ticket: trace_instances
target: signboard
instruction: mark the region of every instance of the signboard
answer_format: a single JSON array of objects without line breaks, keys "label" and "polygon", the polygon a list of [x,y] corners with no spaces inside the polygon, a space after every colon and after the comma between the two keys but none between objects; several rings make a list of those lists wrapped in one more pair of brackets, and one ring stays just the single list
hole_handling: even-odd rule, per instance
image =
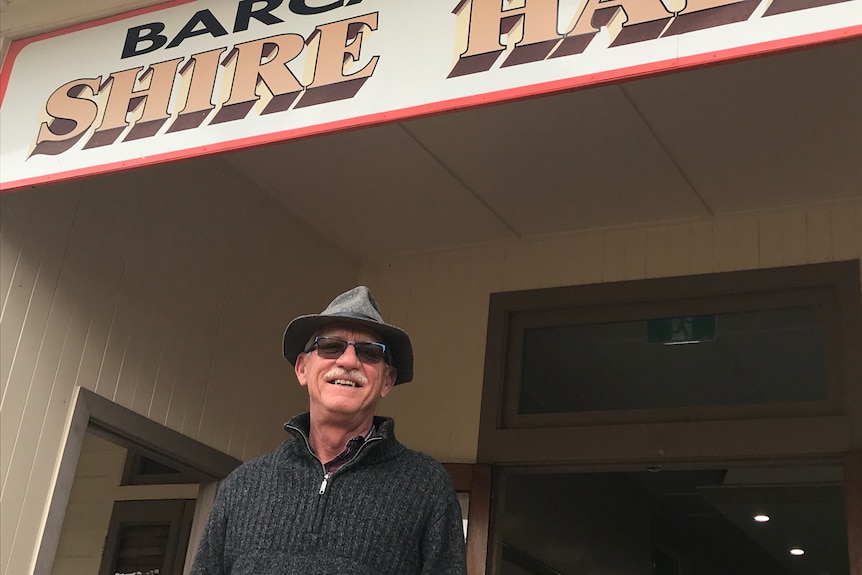
[{"label": "signboard", "polygon": [[0,78],[0,191],[426,114],[559,91],[795,47],[862,36],[862,0],[201,0],[175,2],[12,44]]}]

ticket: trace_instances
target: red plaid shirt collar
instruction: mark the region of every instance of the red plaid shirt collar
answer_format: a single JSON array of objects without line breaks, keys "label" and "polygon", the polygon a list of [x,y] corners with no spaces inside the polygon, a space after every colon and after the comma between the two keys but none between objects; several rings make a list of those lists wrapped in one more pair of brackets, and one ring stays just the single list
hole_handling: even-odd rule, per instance
[{"label": "red plaid shirt collar", "polygon": [[343,451],[330,461],[324,464],[327,473],[333,473],[355,457],[361,447],[368,438],[372,436],[375,428],[373,422],[371,426],[364,434],[355,436],[348,441]]}]

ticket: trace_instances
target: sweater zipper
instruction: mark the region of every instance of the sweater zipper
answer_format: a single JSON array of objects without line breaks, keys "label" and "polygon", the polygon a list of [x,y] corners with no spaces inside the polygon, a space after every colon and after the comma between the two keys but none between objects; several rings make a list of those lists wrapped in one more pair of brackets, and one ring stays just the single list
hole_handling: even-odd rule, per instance
[{"label": "sweater zipper", "polygon": [[325,465],[323,466],[324,472],[324,476],[318,493],[319,497],[324,495],[330,482],[331,477],[342,469],[348,466],[359,457],[364,448],[370,443],[383,439],[379,437],[373,437],[368,439],[361,445],[352,459],[347,462],[340,468],[334,472],[326,472]]},{"label": "sweater zipper", "polygon": [[382,437],[372,437],[365,441],[357,451],[356,455],[341,468],[331,473],[327,471],[325,466],[315,454],[305,433],[300,428],[290,425],[285,426],[296,430],[304,440],[308,452],[320,463],[323,473],[323,477],[314,506],[313,515],[313,521],[311,527],[310,532],[314,533],[318,532],[323,518],[323,500],[329,485],[331,477],[345,467],[349,466],[352,462],[356,460],[368,444],[382,440]]},{"label": "sweater zipper", "polygon": [[360,455],[365,447],[370,443],[383,439],[379,437],[372,437],[365,441],[360,447],[354,457],[340,468],[333,472],[327,472],[324,464],[324,476],[319,489],[314,511],[313,515],[314,519],[311,528],[311,533],[319,533],[323,520],[325,504],[324,499],[327,495],[327,491],[333,476],[352,464]]},{"label": "sweater zipper", "polygon": [[321,484],[318,495],[322,496],[325,493],[329,478],[331,474],[329,472],[325,472],[322,483]]}]

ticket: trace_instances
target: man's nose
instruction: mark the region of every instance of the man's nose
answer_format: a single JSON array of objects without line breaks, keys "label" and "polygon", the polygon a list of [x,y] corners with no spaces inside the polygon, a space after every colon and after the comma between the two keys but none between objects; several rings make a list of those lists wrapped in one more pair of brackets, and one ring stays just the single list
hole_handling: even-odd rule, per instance
[{"label": "man's nose", "polygon": [[357,367],[361,364],[356,353],[355,347],[352,345],[347,345],[347,347],[342,355],[337,359],[337,365],[353,367]]}]

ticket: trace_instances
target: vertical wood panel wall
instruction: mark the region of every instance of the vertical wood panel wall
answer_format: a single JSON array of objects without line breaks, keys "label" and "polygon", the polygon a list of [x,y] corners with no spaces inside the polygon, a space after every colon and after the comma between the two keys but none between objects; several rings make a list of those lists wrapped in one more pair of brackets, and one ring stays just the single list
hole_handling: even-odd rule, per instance
[{"label": "vertical wood panel wall", "polygon": [[71,398],[76,385],[84,386],[126,407],[243,460],[275,446],[284,436],[281,423],[308,403],[287,362],[280,357],[280,337],[287,322],[296,315],[323,308],[335,293],[355,283],[359,263],[350,260],[270,198],[210,158],[206,177],[191,179],[182,162],[136,172],[99,177],[0,197],[0,495],[0,573],[22,575],[30,571]]},{"label": "vertical wood panel wall", "polygon": [[[850,202],[839,205],[724,218],[694,223],[602,231],[405,257],[374,260],[363,263],[361,281],[371,286],[391,320],[409,330],[417,353],[415,382],[397,387],[384,403],[385,414],[396,417],[401,440],[448,462],[475,462],[489,295],[493,292],[763,268],[856,259],[862,257],[862,201]],[[862,382],[852,400],[858,427],[862,422]]]}]

